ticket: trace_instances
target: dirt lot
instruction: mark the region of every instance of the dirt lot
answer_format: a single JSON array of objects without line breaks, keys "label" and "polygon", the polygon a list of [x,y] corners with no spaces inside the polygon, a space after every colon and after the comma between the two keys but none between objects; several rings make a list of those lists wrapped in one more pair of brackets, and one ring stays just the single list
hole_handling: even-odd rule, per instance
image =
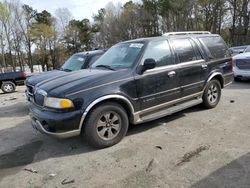
[{"label": "dirt lot", "polygon": [[213,110],[204,110],[198,106],[165,118],[142,125],[132,126],[124,140],[118,145],[102,150],[94,150],[78,138],[59,140],[41,134],[32,129],[28,115],[28,104],[23,93],[25,87],[18,87],[18,92],[8,95],[0,93],[0,188],[11,187],[92,187],[172,187],[176,188],[187,187],[246,187],[250,187],[250,88],[250,82],[239,82],[223,90],[223,94],[220,104]]}]

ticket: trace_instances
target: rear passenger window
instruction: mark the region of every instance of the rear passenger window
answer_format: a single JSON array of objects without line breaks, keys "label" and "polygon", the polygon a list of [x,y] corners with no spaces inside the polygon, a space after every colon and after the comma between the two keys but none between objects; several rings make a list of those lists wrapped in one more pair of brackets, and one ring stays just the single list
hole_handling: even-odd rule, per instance
[{"label": "rear passenger window", "polygon": [[164,40],[165,41],[154,41],[149,44],[146,50],[143,58],[144,60],[150,58],[154,59],[155,60],[157,64],[156,66],[159,67],[163,66],[170,65],[174,64],[173,58],[168,42]]},{"label": "rear passenger window", "polygon": [[176,39],[172,40],[175,50],[175,51],[179,57],[180,63],[185,62],[194,61],[202,58],[200,57],[202,56],[197,56],[195,51],[192,45],[190,40],[188,39]]},{"label": "rear passenger window", "polygon": [[202,37],[198,39],[207,47],[211,54],[214,58],[222,58],[226,57],[230,55],[228,48],[222,38],[218,36],[213,36],[209,37]]}]

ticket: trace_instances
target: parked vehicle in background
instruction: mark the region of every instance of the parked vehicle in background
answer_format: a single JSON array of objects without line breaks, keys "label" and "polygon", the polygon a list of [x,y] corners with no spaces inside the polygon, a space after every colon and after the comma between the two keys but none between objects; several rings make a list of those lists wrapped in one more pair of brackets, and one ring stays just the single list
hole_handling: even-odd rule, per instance
[{"label": "parked vehicle in background", "polygon": [[244,53],[250,52],[250,45],[248,46],[247,47],[244,51]]},{"label": "parked vehicle in background", "polygon": [[244,52],[246,53],[239,54],[233,57],[233,67],[234,77],[235,81],[245,80],[250,79],[250,52]]},{"label": "parked vehicle in background", "polygon": [[66,75],[70,72],[88,68],[99,58],[105,53],[105,50],[93,50],[95,51],[90,51],[77,53],[73,55],[64,63],[60,69],[58,69],[51,71],[32,76],[31,77],[27,79],[26,84],[27,89],[26,90],[26,94],[28,101],[30,98],[30,96],[32,96],[34,92],[34,89],[35,85],[42,81],[53,79],[53,77],[60,77]]},{"label": "parked vehicle in background", "polygon": [[231,47],[230,50],[232,50],[233,54],[233,56],[241,53],[245,53],[244,52],[248,46],[246,44],[245,46],[241,46]]},{"label": "parked vehicle in background", "polygon": [[33,93],[30,108],[30,113],[33,127],[43,133],[56,137],[63,138],[75,136],[80,134],[92,145],[99,148],[108,147],[120,142],[127,132],[129,124],[138,124],[154,120],[202,103],[205,108],[214,108],[219,103],[221,96],[221,89],[230,84],[233,79],[231,54],[227,46],[221,37],[215,34],[200,34],[189,32],[187,33],[173,33],[158,37],[138,39],[119,43],[110,48],[106,53],[93,64],[91,69],[87,69],[72,73],[59,76],[37,84]]},{"label": "parked vehicle in background", "polygon": [[24,85],[24,81],[26,80],[26,73],[22,71],[18,71],[20,72],[12,72],[4,73],[0,73],[0,84],[1,90],[5,93],[11,93],[15,91],[17,85]]}]

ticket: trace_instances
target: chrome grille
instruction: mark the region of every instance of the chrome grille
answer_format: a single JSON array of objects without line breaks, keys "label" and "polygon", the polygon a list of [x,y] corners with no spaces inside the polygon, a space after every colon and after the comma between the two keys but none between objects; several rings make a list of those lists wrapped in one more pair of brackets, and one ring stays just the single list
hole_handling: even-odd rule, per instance
[{"label": "chrome grille", "polygon": [[27,91],[30,96],[33,96],[34,94],[34,87],[30,85],[26,85]]},{"label": "chrome grille", "polygon": [[44,105],[44,102],[45,98],[47,95],[46,91],[42,90],[43,89],[36,88],[34,92],[34,101],[37,105],[42,106]]},{"label": "chrome grille", "polygon": [[35,93],[34,97],[34,101],[37,105],[42,106],[43,106],[44,102],[44,96],[38,93]]}]

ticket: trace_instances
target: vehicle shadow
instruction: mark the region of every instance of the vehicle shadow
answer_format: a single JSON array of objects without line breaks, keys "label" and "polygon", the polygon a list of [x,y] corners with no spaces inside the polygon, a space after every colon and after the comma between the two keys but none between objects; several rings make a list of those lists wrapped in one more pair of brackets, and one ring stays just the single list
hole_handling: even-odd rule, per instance
[{"label": "vehicle shadow", "polygon": [[[17,169],[16,173],[21,170],[25,166],[32,163],[47,160],[45,159],[55,158],[93,152],[97,150],[96,149],[88,145],[86,141],[80,137],[81,136],[68,139],[56,139],[42,134],[36,131],[32,128],[30,124],[30,120],[26,120],[22,123],[21,123],[14,127],[6,129],[0,130],[0,141],[1,145],[0,152],[0,173],[2,176],[0,179],[9,174],[3,171],[7,171],[10,169]],[[184,117],[185,113],[199,111],[202,109],[198,106],[185,110],[181,112],[157,120],[142,124],[138,125],[130,126],[127,136],[129,136],[140,133],[158,126],[162,125],[162,123],[168,123],[177,119]],[[10,152],[8,148],[14,148]],[[11,172],[13,175],[13,170]]]},{"label": "vehicle shadow", "polygon": [[5,96],[12,94],[18,93],[18,91],[15,91],[11,93],[5,93],[1,91],[0,90],[0,95],[7,95]]},{"label": "vehicle shadow", "polygon": [[231,89],[229,90],[236,89],[250,89],[250,80],[244,80],[240,81],[234,81],[232,84],[225,88],[226,89]]},{"label": "vehicle shadow", "polygon": [[230,187],[245,188],[249,188],[250,186],[250,153],[246,153],[248,154],[244,155],[237,159],[233,161],[212,173],[198,182],[191,186],[191,188],[207,188],[214,187],[212,188]]},{"label": "vehicle shadow", "polygon": [[146,130],[152,129],[163,124],[163,123],[167,123],[166,124],[181,118],[185,117],[187,113],[191,113],[198,112],[204,110],[205,110],[201,105],[197,105],[197,106],[192,107],[188,109],[178,112],[168,116],[166,116],[162,118],[152,121],[145,123],[144,123],[137,125],[130,125],[129,130],[127,134],[127,136],[137,134],[141,132],[148,131]]},{"label": "vehicle shadow", "polygon": [[[78,137],[67,139],[58,139],[47,136],[42,134],[35,130],[31,127],[30,120],[25,120],[24,122],[14,127],[6,129],[0,130],[0,140],[1,144],[0,153],[0,169],[12,168],[29,164],[33,161],[35,155],[39,153],[36,157],[35,162],[41,161],[50,158],[67,156],[68,155],[75,155],[81,153],[90,152],[95,150],[89,146]],[[9,148],[15,148],[12,150],[8,152]]]}]

